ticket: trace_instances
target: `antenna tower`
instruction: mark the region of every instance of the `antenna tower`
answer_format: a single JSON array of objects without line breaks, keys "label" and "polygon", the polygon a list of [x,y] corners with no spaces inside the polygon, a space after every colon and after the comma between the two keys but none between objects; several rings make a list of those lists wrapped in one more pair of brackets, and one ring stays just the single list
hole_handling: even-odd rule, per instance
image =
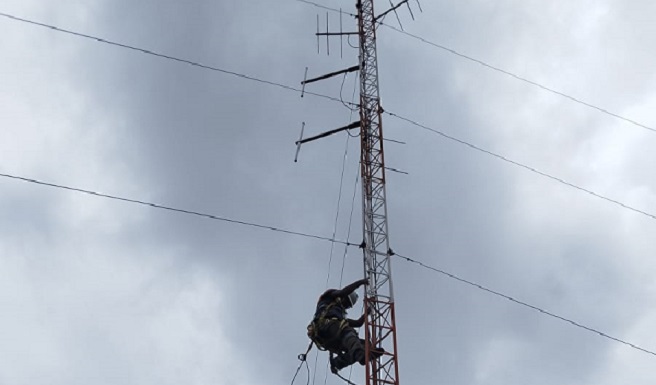
[{"label": "antenna tower", "polygon": [[[380,103],[376,39],[377,21],[374,12],[374,0],[359,0],[357,4],[359,35],[360,83],[361,177],[362,183],[364,271],[370,283],[366,289],[365,307],[366,315],[365,327],[366,355],[366,385],[391,384],[398,385],[398,363],[394,301],[390,259],[392,252],[389,246],[383,141],[382,108]],[[374,360],[370,360],[372,346],[385,348],[386,354]]]},{"label": "antenna tower", "polygon": [[[342,131],[356,128],[360,129],[361,150],[360,165],[361,169],[362,191],[363,241],[360,246],[363,250],[364,273],[370,282],[366,288],[365,307],[366,318],[365,325],[366,385],[399,385],[397,347],[394,300],[391,265],[391,258],[394,254],[389,245],[386,191],[386,184],[383,142],[382,108],[380,103],[376,37],[377,28],[384,17],[391,12],[395,12],[400,7],[405,4],[412,15],[408,0],[402,1],[395,5],[390,1],[391,8],[377,16],[374,11],[374,0],[356,0],[356,18],[358,26],[358,32],[343,32],[340,12],[340,32],[329,32],[327,19],[326,33],[316,32],[318,42],[320,36],[326,36],[327,42],[326,51],[329,55],[329,37],[338,35],[341,40],[344,36],[357,35],[359,39],[359,62],[356,66],[308,80],[306,71],[306,78],[302,83],[304,91],[307,84],[342,74],[359,71],[360,78],[359,121],[306,139],[300,138],[297,142],[297,156],[302,144]],[[372,359],[372,353],[382,349],[385,353]]]}]

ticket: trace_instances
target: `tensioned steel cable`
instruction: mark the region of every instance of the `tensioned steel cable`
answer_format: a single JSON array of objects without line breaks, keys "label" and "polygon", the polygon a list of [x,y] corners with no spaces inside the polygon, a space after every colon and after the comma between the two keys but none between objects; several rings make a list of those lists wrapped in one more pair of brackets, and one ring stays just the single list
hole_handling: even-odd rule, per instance
[{"label": "tensioned steel cable", "polygon": [[235,224],[253,227],[283,233],[326,241],[341,244],[348,246],[357,246],[356,244],[332,238],[301,232],[250,222],[243,221],[206,213],[173,207],[145,201],[112,195],[102,193],[84,189],[57,184],[9,174],[0,173],[0,177],[18,180],[39,185],[72,191],[109,199],[131,203],[174,212],[202,217],[214,220]]},{"label": "tensioned steel cable", "polygon": [[[36,25],[58,31],[94,40],[116,46],[133,50],[166,59],[189,64],[205,69],[220,72],[226,74],[231,75],[269,85],[296,92],[303,91],[294,87],[270,81],[257,78],[247,75],[210,66],[205,65],[188,60],[157,53],[144,49],[110,41],[89,35],[63,29],[47,24],[41,23],[0,12],[0,15],[11,19]],[[472,148],[489,154],[505,161],[516,165],[538,174],[549,178],[597,197],[616,204],[624,208],[650,217],[656,219],[655,215],[636,209],[618,201],[603,196],[565,181],[561,179],[542,172],[533,168],[511,160],[499,155],[443,133],[439,131],[420,124],[408,118],[403,117],[397,114],[386,112],[388,114],[435,133],[451,140],[455,140]],[[305,93],[337,102],[350,104],[345,102],[338,98],[316,93],[305,91]],[[302,2],[311,3],[308,0]]]},{"label": "tensioned steel cable", "polygon": [[96,41],[102,43],[127,49],[165,59],[187,64],[204,69],[242,78],[264,84],[296,92],[314,96],[338,102],[342,102],[339,98],[300,89],[295,87],[272,81],[266,80],[245,74],[208,65],[186,59],[168,55],[129,45],[74,31],[61,28],[56,26],[35,21],[0,12],[0,16],[13,20],[47,28],[56,31]]},{"label": "tensioned steel cable", "polygon": [[594,333],[600,336],[628,346],[641,352],[656,356],[656,353],[647,349],[641,347],[635,344],[631,343],[598,330],[587,326],[562,316],[556,314],[539,307],[530,304],[510,296],[486,287],[482,285],[469,280],[465,279],[453,274],[411,258],[400,254],[393,254],[397,257],[408,262],[413,263],[427,269],[443,275],[460,282],[497,296],[508,300],[512,302],[539,312],[550,317],[566,322],[574,326]]},{"label": "tensioned steel cable", "polygon": [[634,125],[652,132],[656,132],[656,129],[629,118],[623,116],[601,107],[597,106],[575,97],[541,84],[485,62],[481,60],[461,53],[453,49],[430,41],[421,37],[399,29],[393,26],[386,24],[381,24],[391,29],[427,44],[435,47],[465,59],[481,65],[487,68],[506,75],[528,84],[539,88],[543,90],[568,99],[574,102],[623,121]]},{"label": "tensioned steel cable", "polygon": [[614,199],[604,196],[593,191],[576,185],[572,183],[568,182],[561,178],[553,176],[544,172],[540,171],[535,168],[513,160],[473,144],[417,122],[411,119],[399,115],[389,111],[385,111],[386,114],[438,135],[450,140],[457,142],[477,151],[487,154],[511,164],[518,166],[537,174],[545,177],[593,196],[619,206],[623,208],[646,216],[652,219],[656,219],[656,215],[633,207]]},{"label": "tensioned steel cable", "polygon": [[356,17],[358,16],[355,14],[331,7],[327,6],[314,2],[306,0],[297,0],[295,1],[307,4],[323,9],[335,12],[340,12],[349,16]]},{"label": "tensioned steel cable", "polygon": [[[487,62],[459,52],[456,50],[441,44],[436,43],[422,37],[397,28],[381,21],[379,24],[399,33],[459,57],[470,61],[492,70],[503,74],[556,95],[563,97],[579,104],[647,130],[656,132],[656,129],[648,126],[635,120],[628,118],[604,108],[595,105],[565,93],[549,87],[493,65],[487,63]],[[348,13],[307,0],[295,0],[295,1],[307,4],[334,12],[340,12],[352,16],[357,16],[351,13]]]}]

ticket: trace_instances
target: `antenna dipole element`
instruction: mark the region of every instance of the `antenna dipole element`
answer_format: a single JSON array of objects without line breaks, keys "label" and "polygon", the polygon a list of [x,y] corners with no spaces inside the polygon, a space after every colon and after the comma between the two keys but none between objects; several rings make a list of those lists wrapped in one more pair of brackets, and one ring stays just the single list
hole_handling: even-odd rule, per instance
[{"label": "antenna dipole element", "polygon": [[[385,178],[385,170],[383,146],[382,109],[380,102],[377,58],[376,35],[377,19],[374,12],[374,0],[357,0],[359,36],[360,83],[361,163],[363,213],[363,234],[364,272],[369,281],[366,291],[365,305],[366,319],[365,323],[366,359],[366,385],[399,384],[394,301],[391,268],[391,258],[392,252],[389,246]],[[378,357],[379,350],[384,348],[384,353]]]}]

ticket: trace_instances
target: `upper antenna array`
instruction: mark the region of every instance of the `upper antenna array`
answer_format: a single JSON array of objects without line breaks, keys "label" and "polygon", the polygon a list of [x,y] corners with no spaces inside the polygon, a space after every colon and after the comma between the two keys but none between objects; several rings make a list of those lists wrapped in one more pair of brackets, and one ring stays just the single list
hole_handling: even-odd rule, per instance
[{"label": "upper antenna array", "polygon": [[[344,37],[351,48],[357,49],[359,47],[351,44],[350,36],[358,36],[361,32],[345,32],[343,26],[344,15],[358,19],[358,14],[346,13],[340,7],[339,12],[339,32],[330,31],[330,19],[329,12],[326,12],[325,25],[325,33],[321,21],[321,17],[317,13],[316,20],[317,53],[321,54],[321,38],[325,36],[326,40],[326,47],[325,49],[327,56],[330,56],[330,38],[339,36],[340,40],[340,58],[343,58]],[[400,16],[397,11],[401,7],[405,5],[407,8],[413,21],[415,20],[414,13],[410,4],[410,0],[404,0],[395,5],[391,0],[389,0],[390,8],[384,12],[375,17],[376,23],[380,23],[390,13],[394,13],[401,30],[404,31]],[[419,1],[420,0],[415,0],[418,8],[420,12],[424,12]]]}]

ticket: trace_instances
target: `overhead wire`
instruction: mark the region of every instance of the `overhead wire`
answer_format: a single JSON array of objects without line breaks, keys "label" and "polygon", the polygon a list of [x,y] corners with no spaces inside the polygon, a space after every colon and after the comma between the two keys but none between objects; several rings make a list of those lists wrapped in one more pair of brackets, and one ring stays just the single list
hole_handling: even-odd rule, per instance
[{"label": "overhead wire", "polygon": [[605,196],[588,189],[579,186],[560,178],[541,171],[537,169],[506,157],[466,141],[447,134],[434,128],[429,127],[411,119],[386,110],[386,114],[433,133],[449,140],[457,142],[477,151],[487,154],[503,161],[525,169],[532,172],[588,194],[595,197],[617,205],[623,208],[656,220],[656,215],[636,208],[628,205],[622,202]]},{"label": "overhead wire", "polygon": [[639,122],[616,113],[565,93],[549,87],[493,65],[487,63],[482,60],[461,53],[453,49],[440,44],[435,43],[421,37],[387,24],[381,24],[397,32],[418,40],[424,43],[440,49],[457,56],[481,65],[487,68],[511,77],[528,84],[539,88],[543,90],[570,100],[574,102],[623,121],[655,133],[656,129]]},{"label": "overhead wire", "polygon": [[[441,44],[436,43],[422,37],[397,28],[380,20],[379,24],[388,28],[396,32],[417,40],[423,43],[464,59],[471,61],[491,70],[498,72],[530,85],[537,87],[543,90],[562,97],[579,104],[644,129],[654,132],[656,132],[655,128],[648,126],[633,119],[628,118],[619,114],[580,99],[563,92],[518,75],[512,72],[490,64],[482,60],[469,55],[464,54],[454,49]],[[340,12],[340,10],[322,5],[318,3],[306,0],[295,0],[295,1],[307,4],[334,12]],[[352,17],[357,15],[350,14]]]},{"label": "overhead wire", "polygon": [[[46,186],[79,192],[99,197],[111,199],[138,204],[160,209],[199,216],[230,223],[256,227],[279,232],[340,243],[349,246],[354,246],[354,244],[325,237],[277,228],[269,226],[226,218],[194,211],[175,208],[133,199],[115,196],[87,190],[40,181],[8,174],[0,173],[0,177],[8,178]],[[484,291],[509,300],[520,305],[530,308],[548,316],[567,322],[575,326],[597,334],[603,337],[623,344],[640,351],[656,356],[656,353],[598,330],[561,316],[538,307],[516,299],[510,296],[488,288],[445,271],[428,265],[417,260],[397,253],[396,256],[404,260],[441,274]],[[353,211],[352,207],[351,215]]]},{"label": "overhead wire", "polygon": [[0,12],[0,16],[13,20],[51,29],[51,30],[89,39],[102,43],[123,48],[142,53],[160,58],[187,64],[200,68],[213,71],[272,86],[329,100],[333,101],[340,102],[340,99],[335,97],[305,90],[295,87],[238,72],[204,64],[194,61],[153,51],[138,47],[82,33],[35,21]]},{"label": "overhead wire", "polygon": [[145,201],[97,192],[80,188],[53,183],[41,181],[35,179],[14,175],[4,173],[0,173],[0,177],[5,178],[22,181],[34,184],[81,193],[103,198],[136,204],[183,214],[191,215],[224,222],[246,226],[257,228],[293,235],[309,238],[352,246],[357,246],[356,244],[328,237],[302,232],[266,225],[229,218],[217,215],[173,207]]},{"label": "overhead wire", "polygon": [[[297,0],[295,1],[311,5],[316,7],[319,8],[336,12],[340,12],[340,10],[335,8],[329,7],[312,1],[304,0]],[[352,13],[342,11],[342,13],[346,14],[353,17],[357,17],[357,15]]]},{"label": "overhead wire", "polygon": [[[108,44],[117,46],[141,52],[163,58],[193,65],[205,69],[215,71],[253,81],[274,86],[296,92],[303,91],[294,87],[270,81],[239,73],[205,65],[185,59],[162,54],[136,47],[114,42],[89,35],[63,29],[50,25],[18,17],[0,12],[0,15],[11,19],[36,25],[49,28],[53,30],[91,39]],[[488,154],[525,169],[587,193],[594,196],[618,205],[626,209],[636,212],[656,220],[656,215],[634,208],[619,201],[605,197],[590,190],[577,186],[562,179],[542,172],[534,168],[509,159],[503,156],[481,148],[465,141],[461,140],[397,114],[386,111],[387,114],[429,131],[431,131],[448,139],[453,140],[477,150]],[[348,103],[354,106],[359,104],[353,103],[345,102],[339,98],[312,92],[305,90],[306,94],[312,95],[333,101],[342,103]],[[313,3],[309,1],[297,0],[306,3]]]},{"label": "overhead wire", "polygon": [[616,337],[610,335],[597,329],[593,328],[572,320],[563,316],[558,315],[542,308],[517,299],[511,296],[489,288],[482,285],[435,267],[431,266],[412,258],[396,253],[395,256],[403,260],[448,277],[452,279],[476,288],[483,291],[508,300],[514,303],[536,311],[542,314],[570,324],[576,327],[596,334],[604,338],[623,344],[641,352],[656,356],[656,352],[644,348]]}]

